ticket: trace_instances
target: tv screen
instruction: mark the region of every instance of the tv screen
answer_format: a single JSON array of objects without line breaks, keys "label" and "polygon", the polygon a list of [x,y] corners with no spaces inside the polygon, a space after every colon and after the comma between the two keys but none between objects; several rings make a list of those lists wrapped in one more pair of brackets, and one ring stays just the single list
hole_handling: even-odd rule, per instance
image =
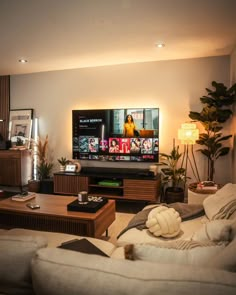
[{"label": "tv screen", "polygon": [[159,153],[159,108],[128,108],[130,109],[76,110],[72,110],[73,146],[73,159],[104,161],[121,161],[144,162],[157,162]]}]

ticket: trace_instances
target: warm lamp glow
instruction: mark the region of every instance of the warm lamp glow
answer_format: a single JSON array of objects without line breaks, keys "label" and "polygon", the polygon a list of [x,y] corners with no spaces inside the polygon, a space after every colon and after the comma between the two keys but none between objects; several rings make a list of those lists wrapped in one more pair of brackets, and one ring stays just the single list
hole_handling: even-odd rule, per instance
[{"label": "warm lamp glow", "polygon": [[196,140],[200,139],[199,138],[199,131],[196,126],[196,124],[192,123],[183,123],[185,124],[181,124],[181,129],[178,130],[178,139],[182,141],[180,142],[183,144],[195,144]]}]

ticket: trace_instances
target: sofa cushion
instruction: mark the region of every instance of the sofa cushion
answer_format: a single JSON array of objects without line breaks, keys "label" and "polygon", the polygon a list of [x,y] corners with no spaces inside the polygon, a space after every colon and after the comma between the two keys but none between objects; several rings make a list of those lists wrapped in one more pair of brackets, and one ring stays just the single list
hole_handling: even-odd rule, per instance
[{"label": "sofa cushion", "polygon": [[229,219],[232,214],[236,211],[236,184],[228,183],[214,194],[211,195],[206,198],[203,202],[205,213],[210,220],[221,219]]},{"label": "sofa cushion", "polygon": [[178,240],[169,243],[161,242],[150,244],[141,244],[125,245],[125,258],[132,260],[144,260],[152,262],[164,263],[175,264],[184,264],[199,265],[204,266],[208,264],[208,259],[216,255],[225,248],[225,245],[217,245],[212,242],[202,242],[192,241]]},{"label": "sofa cushion", "polygon": [[211,267],[223,269],[229,271],[236,272],[236,254],[235,256],[236,250],[236,239],[234,239],[226,248],[217,255],[215,256],[210,258],[208,265]]},{"label": "sofa cushion", "polygon": [[45,248],[47,249],[40,249],[32,261],[32,273],[33,283],[36,294],[43,295],[63,295],[67,294],[74,295],[108,295],[112,294],[117,295],[121,294],[125,295],[135,294],[144,295],[152,294],[173,295],[171,294],[180,295],[198,294],[205,295],[213,294],[217,295],[224,294],[231,295],[235,294],[236,288],[236,274],[226,272],[219,270],[212,272],[212,269],[205,269],[188,266],[166,265],[161,265],[143,261],[134,261],[106,258],[101,256],[91,255],[59,249]]},{"label": "sofa cushion", "polygon": [[216,243],[227,242],[229,242],[232,238],[231,239],[232,226],[231,228],[232,221],[228,220],[213,220],[202,225],[202,227],[193,234],[192,240],[199,241],[212,241]]},{"label": "sofa cushion", "polygon": [[[15,228],[8,231],[8,235],[13,235],[13,236],[17,235],[32,236],[39,236],[39,235],[46,238],[48,243],[48,247],[57,247],[61,245],[63,243],[71,240],[83,238],[82,236],[73,235],[69,234],[52,232],[41,231],[25,229]],[[94,238],[88,237],[85,238],[87,239],[102,251],[108,255],[109,257],[115,248],[115,246],[111,243],[110,242]]]},{"label": "sofa cushion", "polygon": [[[171,242],[172,242],[172,240],[186,239],[190,240],[192,238],[193,232],[194,232],[201,228],[203,224],[202,222],[203,216],[196,218],[182,222],[181,225],[181,231],[179,235],[174,238],[168,239],[161,237],[156,237],[149,232],[148,229],[138,230],[140,229],[134,228],[130,229],[120,236],[117,241],[117,246],[123,246],[128,244],[137,243],[154,243],[157,241],[165,241],[166,243]],[[206,219],[206,223],[208,221],[207,217]]]},{"label": "sofa cushion", "polygon": [[235,256],[236,250],[236,220],[234,220],[231,224],[230,239],[232,242],[222,251],[216,257],[212,257],[209,261],[209,266],[222,269],[229,271],[236,272],[236,254]]},{"label": "sofa cushion", "polygon": [[35,254],[37,250],[43,247],[47,247],[47,242],[45,238],[41,237],[21,236],[11,236],[2,234],[0,237],[0,293],[11,294],[33,294],[32,286],[31,282],[30,263],[31,259]]}]

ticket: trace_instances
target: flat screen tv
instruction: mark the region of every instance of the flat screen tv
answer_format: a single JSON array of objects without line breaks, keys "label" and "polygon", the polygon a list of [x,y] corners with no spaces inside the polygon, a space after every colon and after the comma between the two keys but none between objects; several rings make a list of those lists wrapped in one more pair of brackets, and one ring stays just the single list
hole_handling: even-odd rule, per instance
[{"label": "flat screen tv", "polygon": [[73,159],[104,161],[120,161],[143,162],[157,162],[159,153],[159,108],[124,108],[121,109],[72,110],[73,148]]}]

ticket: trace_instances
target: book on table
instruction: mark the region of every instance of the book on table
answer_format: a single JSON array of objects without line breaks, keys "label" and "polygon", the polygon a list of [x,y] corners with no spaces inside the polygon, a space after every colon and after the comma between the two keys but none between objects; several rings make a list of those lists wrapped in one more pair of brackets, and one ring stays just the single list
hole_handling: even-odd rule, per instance
[{"label": "book on table", "polygon": [[33,192],[29,192],[26,194],[17,194],[11,197],[11,198],[13,201],[17,201],[22,202],[30,200],[36,197],[36,194]]},{"label": "book on table", "polygon": [[107,257],[109,257],[108,255],[101,250],[88,240],[84,238],[80,239],[76,239],[68,241],[63,243],[59,246],[57,247],[59,248],[76,251],[88,254],[92,254],[99,255]]}]

